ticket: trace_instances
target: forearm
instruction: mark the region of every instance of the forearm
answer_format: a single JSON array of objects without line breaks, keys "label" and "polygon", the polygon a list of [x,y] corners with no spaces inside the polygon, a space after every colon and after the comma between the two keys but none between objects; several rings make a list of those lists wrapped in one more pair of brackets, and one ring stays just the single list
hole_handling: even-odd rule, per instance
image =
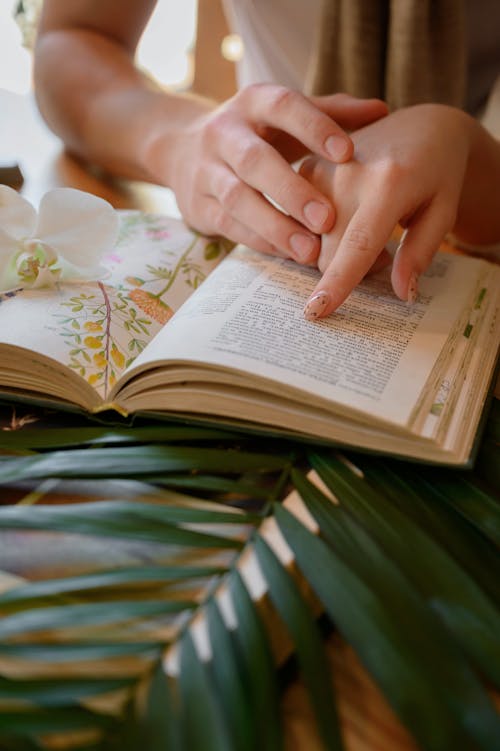
[{"label": "forearm", "polygon": [[308,264],[317,258],[321,234],[330,229],[336,216],[330,201],[292,168],[289,162],[308,152],[322,155],[332,163],[344,162],[352,157],[353,144],[343,127],[356,128],[387,115],[386,104],[377,100],[356,100],[343,94],[312,99],[283,86],[267,84],[248,86],[220,105],[208,100],[161,90],[134,66],[135,50],[156,3],[152,0],[70,0],[44,0],[35,56],[35,83],[39,108],[48,123],[74,153],[121,176],[151,181],[171,187],[186,223],[207,235],[220,235],[262,251],[291,257]]},{"label": "forearm", "polygon": [[[168,93],[160,88],[134,66],[132,54],[111,39],[87,30],[54,30],[41,35],[36,47],[34,71],[38,105],[43,116],[53,131],[59,135],[70,150],[86,160],[93,162],[120,176],[157,182],[168,183],[168,148],[175,149],[175,137],[196,118],[215,107],[212,102],[193,96]],[[167,160],[161,167],[161,175],[157,172],[154,160],[154,144],[161,138]]]},{"label": "forearm", "polygon": [[471,130],[471,144],[464,181],[457,214],[457,222],[453,231],[456,237],[466,243],[473,245],[487,245],[500,243],[500,142],[494,138],[476,121],[469,117]]}]

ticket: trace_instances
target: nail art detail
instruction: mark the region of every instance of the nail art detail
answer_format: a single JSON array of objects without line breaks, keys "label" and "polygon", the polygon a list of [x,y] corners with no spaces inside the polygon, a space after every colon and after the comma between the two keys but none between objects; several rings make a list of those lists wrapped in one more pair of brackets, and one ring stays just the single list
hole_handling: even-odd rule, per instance
[{"label": "nail art detail", "polygon": [[416,302],[418,295],[418,276],[416,272],[412,272],[409,279],[408,289],[407,296],[407,300],[408,304],[413,304]]},{"label": "nail art detail", "polygon": [[304,308],[303,314],[306,319],[312,321],[316,320],[321,316],[327,305],[330,302],[331,298],[330,294],[324,291],[320,291],[312,296],[307,302]]}]

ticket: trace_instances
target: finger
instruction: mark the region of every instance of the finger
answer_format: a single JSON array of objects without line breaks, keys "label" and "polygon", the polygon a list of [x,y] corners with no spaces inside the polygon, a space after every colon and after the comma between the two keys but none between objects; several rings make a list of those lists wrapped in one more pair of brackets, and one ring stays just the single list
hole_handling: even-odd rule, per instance
[{"label": "finger", "polygon": [[246,88],[242,91],[240,99],[246,109],[247,114],[253,122],[279,129],[289,134],[305,145],[313,153],[319,154],[334,162],[344,162],[351,158],[353,151],[353,143],[341,127],[328,115],[323,112],[308,98],[299,92],[279,85],[257,84]]},{"label": "finger", "polygon": [[387,211],[387,203],[382,203],[359,207],[350,221],[331,260],[322,277],[306,304],[303,315],[310,321],[325,316],[339,307],[362,279],[367,274],[377,258],[383,250],[397,223],[397,219]]},{"label": "finger", "polygon": [[204,199],[205,216],[210,217],[207,221],[197,222],[196,229],[203,234],[222,236],[235,243],[245,245],[257,251],[270,255],[286,258],[290,258],[290,254],[276,247],[261,235],[243,224],[226,212],[219,202],[214,197],[206,196]]},{"label": "finger", "polygon": [[404,233],[395,255],[391,278],[393,288],[398,297],[409,302],[414,302],[418,294],[418,278],[428,267],[445,236],[454,226],[456,214],[454,201],[447,197],[440,197],[429,204],[424,211],[419,212]]},{"label": "finger", "polygon": [[262,194],[267,195],[289,215],[316,234],[327,232],[333,227],[335,216],[333,207],[320,190],[294,171],[287,161],[273,147],[263,140],[248,127],[233,127],[229,135],[221,142],[220,155],[233,172],[243,181]]},{"label": "finger", "polygon": [[311,101],[326,114],[333,118],[337,123],[341,127],[348,130],[355,130],[360,128],[386,116],[389,112],[387,104],[383,101],[379,99],[361,99],[342,93],[332,95],[317,97],[311,97]]},{"label": "finger", "polygon": [[272,245],[276,247],[301,264],[308,264],[316,261],[320,250],[320,240],[319,236],[306,230],[302,225],[296,222],[273,205],[257,191],[251,188],[231,171],[226,168],[214,168],[210,174],[210,193],[218,200],[225,212],[238,222],[249,228],[258,227],[259,235]]}]

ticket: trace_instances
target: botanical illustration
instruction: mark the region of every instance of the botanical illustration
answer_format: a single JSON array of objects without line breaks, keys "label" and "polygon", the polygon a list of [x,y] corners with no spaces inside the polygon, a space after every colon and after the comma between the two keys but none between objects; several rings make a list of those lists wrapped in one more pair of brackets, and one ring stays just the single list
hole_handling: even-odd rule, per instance
[{"label": "botanical illustration", "polygon": [[121,215],[120,231],[115,247],[103,257],[103,263],[109,274],[104,280],[75,287],[71,296],[58,301],[51,313],[66,349],[67,365],[80,374],[105,399],[125,368],[129,366],[153,337],[188,297],[203,281],[209,272],[222,258],[227,250],[221,241],[211,241],[186,228],[181,222],[161,216],[130,212]]},{"label": "botanical illustration", "polygon": [[69,366],[77,372],[99,391],[104,399],[121,373],[145,347],[155,330],[154,322],[135,308],[124,290],[116,290],[99,282],[95,291],[80,292],[61,304],[67,311],[67,315],[57,314],[60,334],[68,348]]}]

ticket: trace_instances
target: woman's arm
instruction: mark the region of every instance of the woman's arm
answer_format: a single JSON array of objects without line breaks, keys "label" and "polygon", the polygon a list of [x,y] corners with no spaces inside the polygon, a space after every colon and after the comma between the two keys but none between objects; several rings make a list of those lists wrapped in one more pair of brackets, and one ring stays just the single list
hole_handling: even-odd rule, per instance
[{"label": "woman's arm", "polygon": [[[319,154],[329,161],[341,162],[352,157],[353,143],[341,127],[356,127],[386,114],[385,104],[375,100],[364,102],[343,96],[312,99],[283,87],[266,84],[248,87],[220,106],[204,98],[161,90],[133,65],[136,46],[156,3],[151,0],[70,0],[45,0],[35,52],[35,87],[39,107],[48,124],[76,154],[122,176],[147,180],[172,187],[185,221],[206,234],[219,234],[266,252],[289,256],[306,263],[316,259],[320,246],[319,234],[332,228],[336,216],[331,202],[314,186],[294,171],[288,161],[306,153]],[[276,208],[267,196],[284,210]]]}]

